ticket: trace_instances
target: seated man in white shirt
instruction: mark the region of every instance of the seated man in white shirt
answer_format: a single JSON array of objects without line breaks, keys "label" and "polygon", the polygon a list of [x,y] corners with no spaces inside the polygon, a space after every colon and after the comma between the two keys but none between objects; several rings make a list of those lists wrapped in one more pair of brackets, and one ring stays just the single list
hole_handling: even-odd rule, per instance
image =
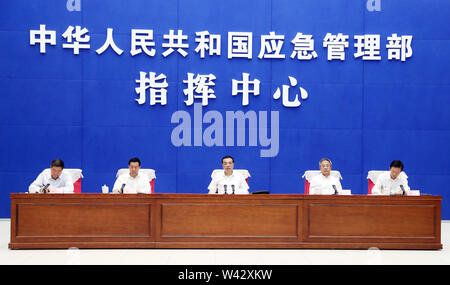
[{"label": "seated man in white shirt", "polygon": [[129,159],[129,173],[124,174],[119,176],[116,180],[113,187],[113,193],[142,193],[149,194],[151,193],[150,180],[148,176],[144,174],[139,172],[141,166],[141,162],[137,157]]},{"label": "seated man in white shirt", "polygon": [[74,193],[74,187],[73,182],[71,176],[67,173],[63,172],[64,166],[64,162],[60,159],[54,159],[51,163],[50,169],[47,169],[41,172],[35,180],[31,184],[29,187],[29,193]]},{"label": "seated man in white shirt", "polygon": [[380,174],[372,190],[372,194],[377,195],[404,195],[410,190],[406,176],[400,175],[404,167],[403,163],[399,160],[393,160],[390,165],[390,171]]},{"label": "seated man in white shirt", "polygon": [[213,177],[211,182],[208,187],[209,191],[209,194],[249,194],[249,187],[243,175],[233,170],[234,166],[234,161],[233,157],[229,156],[222,157],[222,164],[224,171],[219,173]]},{"label": "seated man in white shirt", "polygon": [[334,176],[330,175],[332,166],[331,160],[324,158],[320,160],[319,165],[321,173],[316,176],[312,179],[310,183],[309,194],[312,195],[331,195],[338,194],[342,191],[342,187],[340,183],[339,178]]}]

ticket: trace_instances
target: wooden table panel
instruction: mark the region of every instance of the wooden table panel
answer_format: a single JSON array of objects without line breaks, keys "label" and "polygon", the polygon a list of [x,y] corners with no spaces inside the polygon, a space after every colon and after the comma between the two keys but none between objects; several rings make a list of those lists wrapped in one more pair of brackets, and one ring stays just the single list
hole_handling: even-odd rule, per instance
[{"label": "wooden table panel", "polygon": [[[354,205],[350,206],[346,205],[314,204],[309,207],[309,237],[362,237],[403,238],[414,237],[435,238],[435,229],[433,224],[435,207],[426,205],[422,206],[402,206],[401,213],[396,212],[400,207],[394,207],[390,205],[364,205],[360,206]],[[420,227],[412,227],[416,222]],[[358,227],[353,226],[358,224]]]},{"label": "wooden table panel", "polygon": [[188,237],[231,238],[297,238],[297,234],[298,216],[297,212],[298,208],[296,204],[292,205],[260,204],[251,203],[245,204],[213,204],[209,203],[189,204],[184,204],[174,203],[172,204],[162,204],[162,237]]},{"label": "wooden table panel", "polygon": [[18,214],[17,219],[18,225],[21,225],[17,229],[17,237],[90,237],[111,237],[118,236],[123,237],[128,236],[135,237],[139,236],[150,237],[150,205],[146,204],[116,204],[112,205],[96,204],[70,203],[62,204],[17,204],[17,210]]},{"label": "wooden table panel", "polygon": [[372,247],[391,249],[441,249],[441,196],[403,197],[389,197],[358,195],[348,196],[278,195],[214,195],[192,194],[37,194],[11,194],[11,238],[9,249],[66,248],[72,247],[85,248],[327,248],[362,249]]}]

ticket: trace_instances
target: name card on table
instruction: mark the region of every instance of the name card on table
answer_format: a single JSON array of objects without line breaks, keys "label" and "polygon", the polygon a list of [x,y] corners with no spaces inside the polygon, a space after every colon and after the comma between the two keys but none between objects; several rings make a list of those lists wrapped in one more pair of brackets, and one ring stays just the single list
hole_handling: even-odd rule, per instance
[{"label": "name card on table", "polygon": [[407,196],[420,196],[420,191],[418,190],[411,190],[407,192]]}]

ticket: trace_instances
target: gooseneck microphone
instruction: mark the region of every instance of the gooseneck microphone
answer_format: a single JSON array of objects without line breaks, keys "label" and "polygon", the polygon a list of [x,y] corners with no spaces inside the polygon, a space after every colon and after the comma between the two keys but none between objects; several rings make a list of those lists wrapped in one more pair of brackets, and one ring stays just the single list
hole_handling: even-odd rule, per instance
[{"label": "gooseneck microphone", "polygon": [[403,193],[402,192],[403,197],[406,193],[405,189],[404,189],[403,185],[400,185],[400,187]]},{"label": "gooseneck microphone", "polygon": [[122,186],[120,190],[120,193],[123,194],[123,191],[126,184],[124,184],[126,183],[122,184]]},{"label": "gooseneck microphone", "polygon": [[333,188],[335,192],[334,195],[338,195],[338,191],[337,190],[336,185],[332,185]]},{"label": "gooseneck microphone", "polygon": [[227,186],[225,183],[224,188],[224,194],[227,195]]},{"label": "gooseneck microphone", "polygon": [[232,191],[233,196],[235,193],[235,185],[231,184],[233,185],[231,185]]},{"label": "gooseneck microphone", "polygon": [[47,193],[47,188],[51,185],[49,183],[45,185],[42,189],[42,191],[44,194]]}]

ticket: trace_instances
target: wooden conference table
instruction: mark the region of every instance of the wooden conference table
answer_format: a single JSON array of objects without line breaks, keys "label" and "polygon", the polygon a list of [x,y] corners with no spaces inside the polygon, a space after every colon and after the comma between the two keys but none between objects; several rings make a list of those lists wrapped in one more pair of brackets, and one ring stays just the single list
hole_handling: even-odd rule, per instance
[{"label": "wooden conference table", "polygon": [[441,196],[409,196],[405,197],[356,195],[348,196],[282,195],[214,195],[192,194],[23,194],[11,194],[11,239],[9,245],[10,249],[85,248],[312,248],[363,249],[374,247],[385,249],[441,249]]}]

